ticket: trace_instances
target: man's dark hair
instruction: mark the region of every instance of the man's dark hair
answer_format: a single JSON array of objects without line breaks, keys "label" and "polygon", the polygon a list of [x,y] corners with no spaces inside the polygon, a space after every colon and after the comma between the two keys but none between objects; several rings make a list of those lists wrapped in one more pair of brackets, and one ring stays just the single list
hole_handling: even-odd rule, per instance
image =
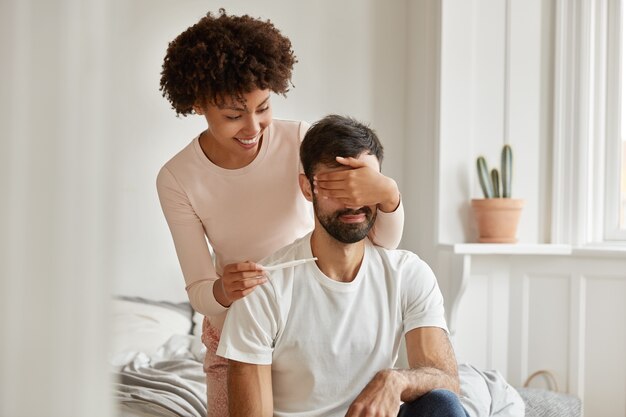
[{"label": "man's dark hair", "polygon": [[305,135],[300,148],[300,158],[305,175],[311,180],[313,179],[313,171],[318,164],[330,166],[342,166],[335,160],[337,156],[355,158],[364,153],[376,156],[381,165],[383,158],[383,147],[374,131],[367,126],[350,117],[335,115],[328,115],[312,125]]},{"label": "man's dark hair", "polygon": [[247,15],[239,16],[228,16],[221,8],[218,16],[208,13],[198,22],[183,32],[169,43],[162,67],[160,86],[163,96],[169,100],[177,115],[187,115],[192,113],[195,104],[208,104],[221,105],[225,98],[232,98],[243,103],[243,95],[256,89],[268,89],[276,93],[284,95],[289,91],[293,65],[297,62],[290,40],[282,34],[271,22],[253,18]]}]

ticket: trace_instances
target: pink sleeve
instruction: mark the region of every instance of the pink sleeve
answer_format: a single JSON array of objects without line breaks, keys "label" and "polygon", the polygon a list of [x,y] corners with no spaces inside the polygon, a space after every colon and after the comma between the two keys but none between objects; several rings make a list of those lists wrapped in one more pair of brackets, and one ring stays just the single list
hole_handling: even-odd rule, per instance
[{"label": "pink sleeve", "polygon": [[392,212],[386,213],[380,210],[377,211],[377,218],[375,223],[368,235],[371,241],[378,246],[388,249],[394,249],[398,247],[402,237],[404,222],[404,211],[402,201],[400,198],[400,203],[396,210]]},{"label": "pink sleeve", "polygon": [[163,167],[157,176],[157,189],[161,205],[173,238],[178,258],[186,284],[189,300],[195,311],[208,316],[218,315],[227,309],[216,301],[213,294],[213,284],[219,277],[216,271],[205,235],[203,225],[193,209],[186,194],[179,185],[175,178],[167,168]]}]

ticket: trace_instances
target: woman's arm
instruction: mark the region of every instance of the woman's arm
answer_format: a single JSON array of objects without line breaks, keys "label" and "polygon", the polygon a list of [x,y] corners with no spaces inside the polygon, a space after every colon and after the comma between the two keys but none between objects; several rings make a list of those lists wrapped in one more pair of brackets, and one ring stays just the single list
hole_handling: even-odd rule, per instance
[{"label": "woman's arm", "polygon": [[379,207],[377,215],[377,219],[368,236],[373,243],[387,249],[396,249],[400,243],[402,237],[404,222],[404,209],[400,198],[400,201],[394,211],[390,212],[386,212]]},{"label": "woman's arm", "polygon": [[216,285],[216,292],[222,289],[217,286],[221,284],[212,259],[206,239],[202,223],[194,211],[186,194],[181,188],[169,170],[165,166],[159,173],[157,179],[157,189],[162,209],[172,235],[178,258],[186,284],[189,300],[195,310],[204,315],[211,316],[219,314],[225,311],[226,307],[218,302],[214,295],[214,285]]}]

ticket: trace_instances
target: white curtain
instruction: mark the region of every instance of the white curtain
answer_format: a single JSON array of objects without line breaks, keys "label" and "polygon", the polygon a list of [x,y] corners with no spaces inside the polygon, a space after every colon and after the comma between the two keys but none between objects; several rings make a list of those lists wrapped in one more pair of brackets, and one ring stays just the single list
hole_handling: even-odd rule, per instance
[{"label": "white curtain", "polygon": [[109,416],[114,414],[109,397],[110,378],[106,364],[107,340],[108,260],[109,206],[106,168],[112,159],[107,144],[107,52],[108,2],[96,0],[1,0],[0,5],[0,241],[0,416]]}]

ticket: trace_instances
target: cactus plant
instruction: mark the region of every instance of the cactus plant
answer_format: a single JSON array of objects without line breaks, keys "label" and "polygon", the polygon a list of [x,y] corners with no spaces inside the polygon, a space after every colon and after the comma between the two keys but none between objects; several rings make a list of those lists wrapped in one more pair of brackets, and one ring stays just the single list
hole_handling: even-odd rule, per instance
[{"label": "cactus plant", "polygon": [[485,158],[482,156],[477,157],[477,171],[481,188],[486,199],[495,198],[511,198],[511,190],[512,170],[513,158],[511,145],[503,145],[501,156],[501,163],[500,172],[495,168],[489,171]]},{"label": "cactus plant", "polygon": [[512,152],[510,145],[504,145],[501,156],[501,163],[502,185],[502,198],[511,198],[511,190],[512,168],[513,159]]},{"label": "cactus plant", "polygon": [[493,189],[491,180],[489,175],[489,171],[487,167],[486,161],[484,157],[480,156],[477,160],[477,167],[480,184],[485,198],[493,198]]},{"label": "cactus plant", "polygon": [[478,229],[478,243],[513,243],[517,242],[516,234],[522,208],[525,200],[511,198],[512,165],[513,161],[512,148],[508,145],[504,145],[502,149],[499,169],[495,168],[489,171],[484,156],[479,156],[476,161],[478,176],[485,198],[472,199],[471,204]]},{"label": "cactus plant", "polygon": [[494,169],[491,170],[491,179],[494,192],[494,198],[500,198],[500,183],[499,174],[498,170],[494,168]]}]

